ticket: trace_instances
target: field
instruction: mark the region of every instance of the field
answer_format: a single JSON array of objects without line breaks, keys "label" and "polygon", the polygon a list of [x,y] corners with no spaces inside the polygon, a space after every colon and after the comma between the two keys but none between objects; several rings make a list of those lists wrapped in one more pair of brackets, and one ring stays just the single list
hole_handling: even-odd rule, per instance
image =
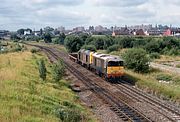
[{"label": "field", "polygon": [[[72,119],[75,121],[81,120],[86,121],[97,121],[95,120],[91,120],[92,116],[88,110],[81,105],[78,99],[78,96],[70,90],[68,81],[62,80],[58,84],[52,81],[51,71],[50,64],[46,58],[42,54],[38,53],[39,54],[33,54],[29,51],[22,52],[17,52],[5,54],[0,54],[0,90],[1,88],[0,95],[0,122],[16,122],[14,121],[22,122],[57,122],[61,120],[68,121],[72,121]],[[42,81],[39,77],[37,62],[40,58],[44,58],[48,72],[46,81]]]}]

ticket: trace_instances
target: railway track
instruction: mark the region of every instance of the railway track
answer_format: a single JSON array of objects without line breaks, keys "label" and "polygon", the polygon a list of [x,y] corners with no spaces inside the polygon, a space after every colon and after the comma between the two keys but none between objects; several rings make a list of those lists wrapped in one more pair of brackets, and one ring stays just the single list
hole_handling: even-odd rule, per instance
[{"label": "railway track", "polygon": [[75,76],[84,83],[87,87],[91,88],[90,90],[94,93],[100,98],[104,101],[105,104],[109,105],[110,109],[116,113],[123,121],[140,122],[152,122],[152,120],[151,120],[145,116],[145,115],[141,113],[136,109],[130,106],[126,103],[118,98],[118,95],[115,94],[101,87],[100,84],[95,83],[93,80],[86,76],[79,70],[74,66],[77,66],[78,64],[67,61],[67,57],[62,53],[58,55],[54,52],[56,51],[51,49],[51,48],[37,46],[39,47],[47,52],[51,55],[57,60],[60,58],[63,59],[66,65],[66,68]]},{"label": "railway track", "polygon": [[[83,68],[77,64],[69,60],[67,54],[62,52],[57,51],[57,50],[46,47],[34,45],[31,46],[36,46],[40,48],[50,55],[56,60],[60,58],[63,59],[66,65],[66,68],[75,76],[84,83],[87,87],[91,88],[90,90],[103,100],[105,104],[109,105],[109,106],[113,112],[114,111],[122,120],[127,121],[138,121],[140,122],[153,121],[147,117],[139,111],[133,107],[129,105],[117,96],[119,96],[120,95],[116,95],[121,92],[119,92],[116,94],[111,92],[112,91],[102,88],[103,84],[101,84],[101,78],[93,79],[89,78],[88,72],[86,72],[84,70],[84,68]],[[139,90],[132,87],[126,84],[123,84],[121,83],[126,81],[119,81],[119,84],[114,84],[114,86],[120,89],[124,88],[126,92],[122,93],[132,97],[134,99],[141,101],[147,102],[147,103],[152,105],[153,106],[158,106],[156,110],[170,121],[177,121],[177,119],[170,117],[162,112],[157,110],[157,109],[161,108],[159,109],[167,110],[171,112],[179,117],[180,117],[180,115],[179,110],[168,104],[166,104],[161,101],[157,99],[155,99]],[[82,74],[85,72],[87,74],[87,75]],[[98,81],[99,82],[94,82],[94,81]]]},{"label": "railway track", "polygon": [[[154,106],[155,106],[160,109],[160,108],[166,110],[170,111],[171,112],[176,116],[179,116],[178,118],[179,118],[177,121],[179,120],[180,120],[180,112],[179,108],[178,110],[177,107],[166,103],[159,99],[142,91],[136,88],[130,86],[130,84],[129,84],[125,81],[124,80],[120,80],[116,86],[119,88],[123,88],[126,89],[127,93],[132,96],[134,96],[132,97],[136,96],[136,99],[146,102]],[[176,120],[177,119],[168,118],[172,120],[172,121],[176,121]]]},{"label": "railway track", "polygon": [[[123,89],[123,94],[124,94],[132,98],[133,99],[142,103],[146,103],[150,105],[149,106],[160,114],[167,118],[169,120],[173,122],[175,122],[179,120],[180,120],[180,113],[178,109],[173,106],[166,103],[162,102],[162,100],[160,100],[146,93],[144,93],[144,92],[129,85],[127,85],[127,82],[126,82],[122,80],[118,82],[118,84],[113,85],[119,89]],[[167,113],[170,112],[171,114]]]}]

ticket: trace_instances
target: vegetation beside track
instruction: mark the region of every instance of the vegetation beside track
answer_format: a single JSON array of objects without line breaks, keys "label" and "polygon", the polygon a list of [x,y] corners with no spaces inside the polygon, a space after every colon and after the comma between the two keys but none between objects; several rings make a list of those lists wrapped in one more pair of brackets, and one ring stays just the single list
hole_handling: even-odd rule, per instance
[{"label": "vegetation beside track", "polygon": [[173,101],[177,103],[178,105],[180,102],[180,77],[172,74],[163,72],[158,70],[151,71],[150,73],[144,74],[136,73],[130,70],[127,70],[126,68],[125,72],[129,80],[135,82],[135,85],[144,90],[155,95],[159,96],[161,98]]},{"label": "vegetation beside track", "polygon": [[[38,53],[32,53],[29,51],[22,52],[17,52],[5,54],[0,54],[0,90],[1,88],[0,95],[0,121],[3,122],[15,121],[22,122],[47,122],[52,121],[50,122],[67,121],[75,121],[73,122],[79,121],[83,119],[83,121],[97,121],[90,119],[91,115],[86,108],[81,106],[77,96],[70,90],[68,82],[64,80],[60,80],[58,83],[53,81],[52,76],[51,69],[51,65],[48,61],[42,54]],[[47,71],[47,76],[44,82],[39,76],[37,61],[42,58],[45,60]]]}]

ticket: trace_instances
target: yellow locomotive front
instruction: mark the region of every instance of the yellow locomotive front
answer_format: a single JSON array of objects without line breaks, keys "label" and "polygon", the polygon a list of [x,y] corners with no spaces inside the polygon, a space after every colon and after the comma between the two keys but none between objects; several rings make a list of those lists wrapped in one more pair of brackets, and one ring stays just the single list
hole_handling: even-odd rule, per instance
[{"label": "yellow locomotive front", "polygon": [[106,78],[109,80],[117,80],[123,76],[124,76],[124,71],[123,60],[117,57],[112,57],[114,58],[109,59],[107,63],[106,70],[107,71],[106,74]]}]

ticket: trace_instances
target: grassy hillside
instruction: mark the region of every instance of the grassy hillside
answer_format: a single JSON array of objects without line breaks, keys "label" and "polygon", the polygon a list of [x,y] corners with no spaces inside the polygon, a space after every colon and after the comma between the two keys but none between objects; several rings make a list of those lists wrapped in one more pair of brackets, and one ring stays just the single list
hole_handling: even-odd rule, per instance
[{"label": "grassy hillside", "polygon": [[15,121],[22,122],[54,122],[62,120],[67,121],[79,121],[80,119],[84,121],[94,121],[88,118],[89,114],[86,109],[81,106],[78,100],[78,96],[77,96],[69,89],[67,81],[61,80],[59,84],[54,83],[52,80],[50,66],[46,58],[46,64],[48,72],[47,79],[46,81],[42,81],[39,77],[37,61],[44,56],[37,54],[33,54],[27,51],[23,52],[15,53],[1,54],[0,57],[0,122],[17,122]]}]

